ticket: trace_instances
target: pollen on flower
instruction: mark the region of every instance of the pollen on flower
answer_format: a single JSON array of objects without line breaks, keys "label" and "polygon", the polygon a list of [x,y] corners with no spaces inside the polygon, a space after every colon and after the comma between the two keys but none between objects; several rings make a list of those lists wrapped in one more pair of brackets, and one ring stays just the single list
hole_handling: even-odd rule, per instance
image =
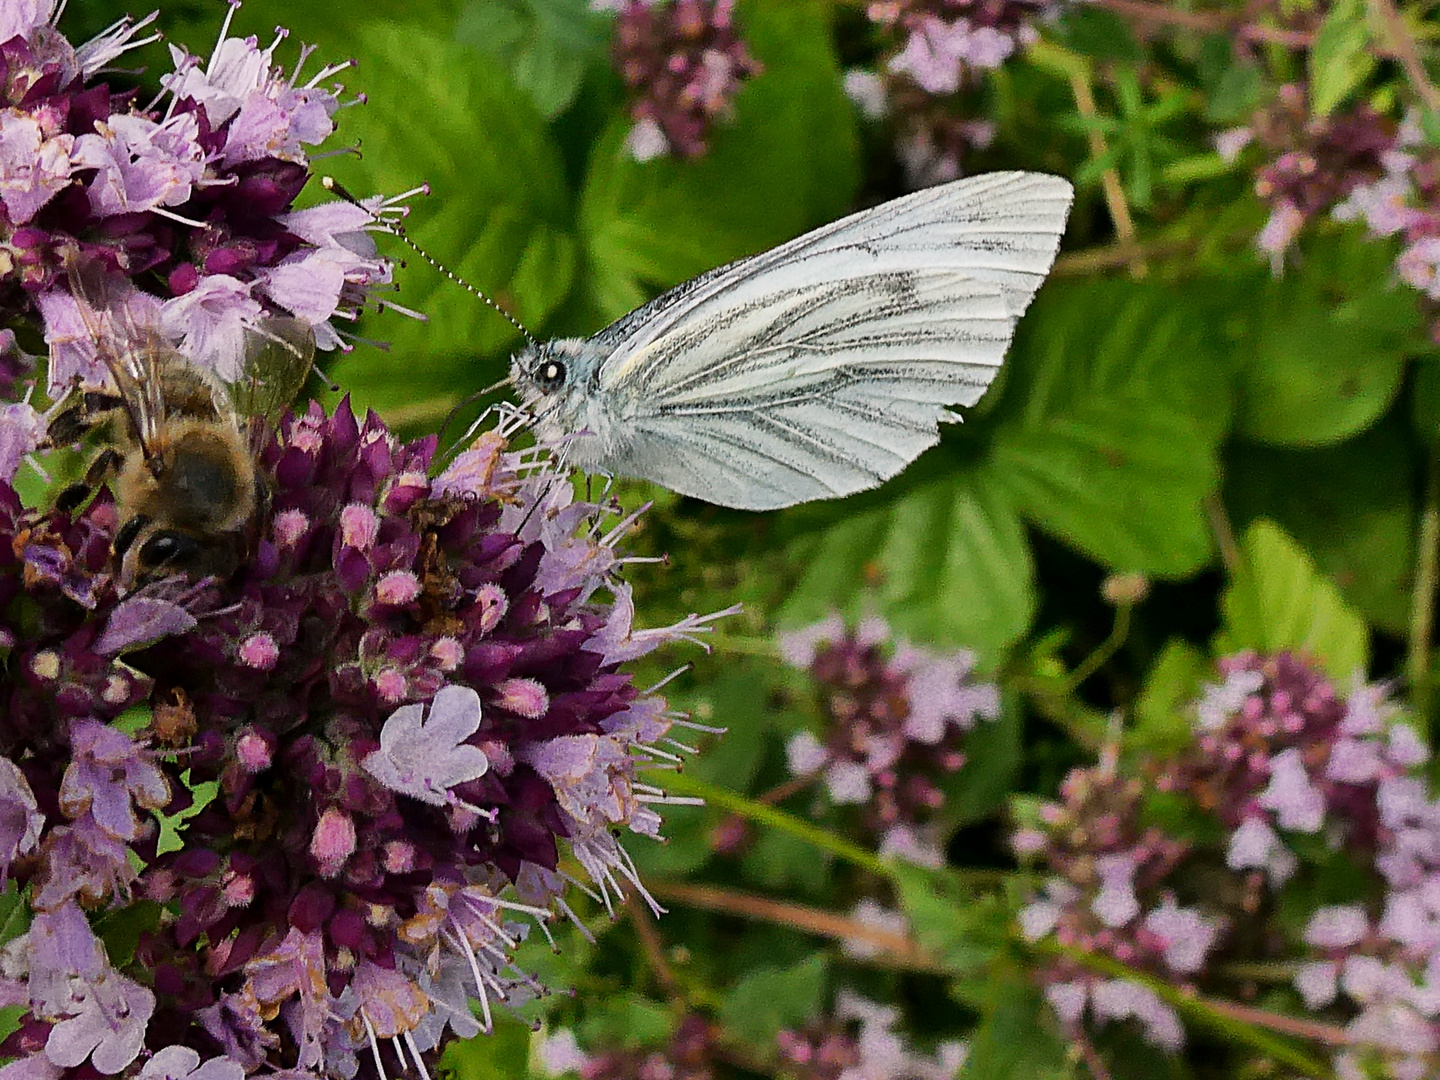
[{"label": "pollen on flower", "polygon": [[272,531],[277,543],[286,548],[295,547],[310,529],[310,520],[303,511],[296,509],[288,509],[276,515],[272,523]]},{"label": "pollen on flower", "polygon": [[262,772],[270,767],[273,761],[273,748],[269,739],[258,731],[251,729],[243,732],[236,738],[235,747],[236,758],[241,767],[248,773],[255,774]]},{"label": "pollen on flower", "polygon": [[[349,1080],[383,1035],[420,1060],[491,1023],[494,1006],[538,989],[511,957],[528,930],[568,908],[573,879],[555,869],[561,861],[580,866],[607,907],[644,884],[620,840],[626,832],[654,838],[661,822],[638,769],[675,756],[665,744],[681,717],[635,685],[622,664],[696,632],[696,621],[641,631],[612,536],[595,525],[615,509],[579,502],[549,457],[486,439],[485,491],[454,492],[442,475],[429,487],[434,440],[402,444],[373,416],[357,418],[345,402],[330,416],[317,405],[281,421],[256,458],[268,498],[256,556],[224,579],[159,597],[118,597],[108,572],[117,518],[112,500],[96,499],[56,523],[48,511],[27,511],[0,478],[0,550],[22,553],[0,569],[0,592],[24,601],[0,606],[0,631],[27,650],[1,676],[0,737],[27,750],[26,772],[0,773],[12,839],[0,838],[0,870],[25,855],[37,913],[72,904],[82,931],[88,910],[144,897],[174,913],[143,936],[121,986],[132,1017],[103,1051],[86,1047],[85,1066],[134,1073],[128,1063],[190,1041],[214,1048],[248,1076],[280,1073]],[[182,823],[180,849],[158,851],[150,811],[214,785],[211,800]],[[133,736],[111,724],[128,708],[150,701],[155,723]],[[420,584],[415,604],[369,603],[379,593]],[[48,783],[40,799],[27,786],[31,772]]]},{"label": "pollen on flower", "polygon": [[30,670],[37,678],[49,681],[58,678],[61,670],[61,664],[59,656],[54,651],[45,650],[35,653],[30,662]]},{"label": "pollen on flower", "polygon": [[340,540],[343,545],[365,551],[373,546],[378,535],[379,519],[372,508],[363,504],[353,503],[345,506],[340,515]]},{"label": "pollen on flower", "polygon": [[381,577],[375,587],[375,598],[380,603],[393,606],[408,604],[417,598],[421,591],[420,581],[413,572],[401,570],[388,573]]},{"label": "pollen on flower", "polygon": [[457,638],[446,636],[438,639],[431,645],[430,654],[443,672],[452,672],[457,668],[464,657],[463,647]]},{"label": "pollen on flower", "polygon": [[393,667],[387,667],[376,673],[372,681],[375,690],[382,700],[391,704],[401,701],[408,694],[409,684],[403,672]]},{"label": "pollen on flower", "polygon": [[534,679],[522,678],[511,678],[502,681],[497,687],[498,696],[495,704],[528,719],[537,719],[545,714],[549,707],[549,696],[544,686]]},{"label": "pollen on flower", "polygon": [[330,807],[323,812],[317,824],[309,847],[309,851],[323,877],[332,877],[339,873],[356,848],[356,833],[354,820],[350,815],[335,807]]},{"label": "pollen on flower", "polygon": [[246,666],[260,670],[271,670],[279,659],[279,647],[270,633],[261,631],[248,636],[240,645],[238,652],[239,659]]}]

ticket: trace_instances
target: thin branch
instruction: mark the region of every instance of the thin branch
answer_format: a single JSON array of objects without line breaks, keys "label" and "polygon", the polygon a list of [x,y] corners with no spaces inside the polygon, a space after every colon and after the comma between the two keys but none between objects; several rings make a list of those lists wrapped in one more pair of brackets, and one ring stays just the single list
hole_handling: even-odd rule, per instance
[{"label": "thin branch", "polygon": [[1421,512],[1417,540],[1416,565],[1407,649],[1406,670],[1414,707],[1428,726],[1431,722],[1432,702],[1432,682],[1431,678],[1434,612],[1440,580],[1440,438],[1432,441],[1428,457],[1425,499]]},{"label": "thin branch", "polygon": [[852,919],[820,909],[712,887],[667,881],[653,881],[647,885],[657,897],[694,908],[766,922],[841,941],[851,941],[876,948],[897,966],[921,971],[944,971],[943,967],[906,935],[860,923]]},{"label": "thin branch", "polygon": [[1080,686],[1106,663],[1119,650],[1128,635],[1133,604],[1125,603],[1117,606],[1111,632],[1099,646],[1066,677],[1062,692],[1067,696],[1074,693]]},{"label": "thin branch", "polygon": [[1390,39],[1390,49],[1403,68],[1414,91],[1429,111],[1440,112],[1440,92],[1428,77],[1415,40],[1409,32],[1401,15],[1391,0],[1370,0],[1371,10],[1384,26]]},{"label": "thin branch", "polygon": [[1138,259],[1159,258],[1174,254],[1193,252],[1199,243],[1196,239],[1167,239],[1146,243],[1114,243],[1062,254],[1058,256],[1051,271],[1052,275],[1081,276],[1130,264]]},{"label": "thin branch", "polygon": [[1331,1046],[1365,1045],[1364,1040],[1357,1039],[1344,1029],[1337,1026],[1276,1013],[1235,1002],[1206,997],[1205,1002],[1210,1009],[1244,1023],[1255,1025],[1280,1033]]},{"label": "thin branch", "polygon": [[1268,43],[1296,49],[1309,49],[1314,43],[1314,34],[1308,31],[1286,29],[1247,22],[1242,13],[1223,11],[1195,11],[1138,0],[1093,0],[1095,5],[1140,22],[1149,22],[1215,34],[1233,35],[1249,41]]},{"label": "thin branch", "polygon": [[[1081,116],[1088,121],[1087,140],[1092,159],[1101,160],[1107,155],[1108,149],[1103,135],[1098,126],[1099,114],[1087,71],[1073,70],[1069,77],[1077,108]],[[1102,190],[1120,242],[1133,247],[1136,243],[1136,230],[1117,170],[1112,164],[1103,170],[1101,177]],[[1129,263],[1133,276],[1143,277],[1148,270],[1143,259],[1136,258]]]},{"label": "thin branch", "polygon": [[1242,560],[1231,523],[1222,501],[1217,493],[1212,492],[1204,498],[1204,509],[1220,554],[1227,571],[1233,574],[1241,566]]},{"label": "thin branch", "polygon": [[647,905],[643,904],[632,887],[624,909],[644,953],[648,964],[659,986],[674,1008],[681,1012],[689,1011],[689,1004],[680,985],[665,955],[664,945],[654,921],[654,917]]}]

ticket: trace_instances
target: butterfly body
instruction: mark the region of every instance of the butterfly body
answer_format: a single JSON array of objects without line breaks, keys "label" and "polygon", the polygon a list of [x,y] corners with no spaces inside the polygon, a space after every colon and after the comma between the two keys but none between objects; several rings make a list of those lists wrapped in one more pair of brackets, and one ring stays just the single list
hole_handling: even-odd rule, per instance
[{"label": "butterfly body", "polygon": [[774,249],[711,271],[656,298],[590,338],[531,345],[516,355],[510,371],[541,439],[556,445],[568,461],[589,471],[640,477],[707,501],[758,511],[877,487],[939,439],[939,424],[960,419],[949,407],[976,403],[1002,363],[1016,323],[1052,264],[1073,193],[1067,180],[1039,174],[988,174],[922,191],[846,218]]}]

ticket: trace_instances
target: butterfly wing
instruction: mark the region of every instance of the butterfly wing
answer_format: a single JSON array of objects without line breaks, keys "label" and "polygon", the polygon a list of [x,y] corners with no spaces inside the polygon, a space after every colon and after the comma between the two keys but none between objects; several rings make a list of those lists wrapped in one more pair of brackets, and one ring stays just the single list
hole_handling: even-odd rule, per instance
[{"label": "butterfly wing", "polygon": [[947,406],[973,404],[995,376],[1018,319],[1052,264],[1073,192],[1067,181],[1042,174],[1004,173],[975,177],[913,194],[837,222],[766,253],[720,268],[662,296],[598,334],[592,343],[604,357],[595,386],[614,425],[607,470],[642,477],[707,501],[749,509],[768,509],[865,490],[896,474],[938,438],[938,423],[956,418]]}]

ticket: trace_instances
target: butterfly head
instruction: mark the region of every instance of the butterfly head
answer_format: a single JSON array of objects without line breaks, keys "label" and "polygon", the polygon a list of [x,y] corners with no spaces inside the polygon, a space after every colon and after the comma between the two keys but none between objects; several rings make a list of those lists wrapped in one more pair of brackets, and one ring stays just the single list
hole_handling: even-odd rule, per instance
[{"label": "butterfly head", "polygon": [[567,445],[567,456],[578,464],[592,457],[590,451],[597,440],[608,439],[611,427],[600,392],[598,376],[603,357],[590,340],[575,338],[528,344],[511,361],[511,376],[520,396],[522,404],[531,415],[536,436],[542,441]]}]

